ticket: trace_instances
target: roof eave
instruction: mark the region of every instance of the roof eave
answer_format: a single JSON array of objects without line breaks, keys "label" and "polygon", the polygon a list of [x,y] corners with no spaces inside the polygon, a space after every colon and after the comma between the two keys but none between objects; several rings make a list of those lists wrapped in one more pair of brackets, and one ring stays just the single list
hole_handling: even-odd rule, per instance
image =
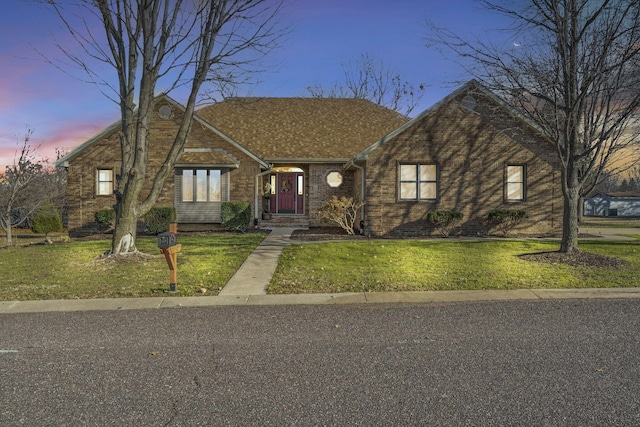
[{"label": "roof eave", "polygon": [[333,163],[342,164],[350,160],[347,158],[272,158],[267,159],[271,164],[284,163],[301,163],[310,164]]},{"label": "roof eave", "polygon": [[55,166],[58,167],[69,167],[69,162],[79,155],[85,150],[104,138],[120,127],[121,123],[121,120],[118,120],[93,137],[83,143],[56,161]]},{"label": "roof eave", "polygon": [[234,163],[226,164],[201,163],[197,164],[183,163],[176,163],[173,168],[226,168],[235,169],[239,167],[239,165]]}]

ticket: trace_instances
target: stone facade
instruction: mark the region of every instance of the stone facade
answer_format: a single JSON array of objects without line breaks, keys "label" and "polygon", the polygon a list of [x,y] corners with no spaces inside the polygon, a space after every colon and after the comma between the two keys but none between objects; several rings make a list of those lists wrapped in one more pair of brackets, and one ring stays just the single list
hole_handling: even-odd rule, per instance
[{"label": "stone facade", "polygon": [[[472,101],[467,93],[460,94],[413,123],[409,127],[368,154],[366,161],[366,234],[382,236],[404,236],[433,235],[437,231],[426,219],[427,212],[438,210],[454,210],[465,214],[459,233],[466,235],[482,235],[490,231],[485,221],[489,212],[496,209],[523,210],[530,216],[513,231],[520,234],[543,235],[559,231],[561,227],[562,201],[558,163],[554,148],[523,121],[515,118],[492,98],[476,92]],[[438,171],[436,200],[400,200],[399,166],[403,163],[436,164]],[[507,201],[505,193],[506,165],[524,165],[526,171],[525,200],[516,202]],[[465,102],[474,105],[472,109],[464,106]]]}]

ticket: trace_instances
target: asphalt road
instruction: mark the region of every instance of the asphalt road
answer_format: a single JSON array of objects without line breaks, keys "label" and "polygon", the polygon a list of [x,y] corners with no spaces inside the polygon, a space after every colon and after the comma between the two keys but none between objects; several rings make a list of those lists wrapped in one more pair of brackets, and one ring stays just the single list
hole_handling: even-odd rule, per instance
[{"label": "asphalt road", "polygon": [[318,306],[238,306],[149,310],[19,314],[0,314],[0,425],[5,426],[401,426],[486,426],[495,425],[640,426],[640,299],[620,300],[580,300]]}]

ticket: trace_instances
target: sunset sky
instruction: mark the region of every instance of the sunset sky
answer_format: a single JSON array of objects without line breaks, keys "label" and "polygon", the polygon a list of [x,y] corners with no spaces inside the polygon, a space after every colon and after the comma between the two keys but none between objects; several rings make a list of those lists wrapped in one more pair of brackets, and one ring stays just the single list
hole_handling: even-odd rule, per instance
[{"label": "sunset sky", "polygon": [[[247,95],[283,97],[309,96],[306,87],[316,84],[328,86],[343,79],[342,64],[366,53],[387,63],[411,83],[427,86],[421,104],[412,114],[417,114],[448,94],[455,86],[451,82],[467,79],[462,70],[453,63],[445,60],[435,50],[425,47],[426,19],[459,32],[468,32],[486,36],[488,31],[504,26],[478,7],[472,0],[287,0],[283,22],[292,25],[292,30],[279,49],[267,59],[271,70],[258,76],[260,83]],[[55,15],[38,3],[30,0],[7,0],[13,6],[5,8],[0,16],[0,33],[3,41],[0,45],[0,168],[13,162],[16,151],[22,144],[27,127],[34,129],[31,144],[40,146],[38,153],[42,157],[54,158],[54,149],[71,150],[118,119],[119,115],[116,105],[102,94],[98,88],[50,64],[44,58],[56,61],[64,59],[57,45],[71,46],[68,34]],[[170,93],[179,103],[184,101],[181,93]],[[114,71],[104,68],[106,74]],[[159,92],[166,88],[158,87]]]}]

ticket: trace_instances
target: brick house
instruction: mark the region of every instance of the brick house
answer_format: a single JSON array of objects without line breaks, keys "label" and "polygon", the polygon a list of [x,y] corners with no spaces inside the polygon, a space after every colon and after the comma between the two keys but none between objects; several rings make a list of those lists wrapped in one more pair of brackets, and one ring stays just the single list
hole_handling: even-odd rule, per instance
[{"label": "brick house", "polygon": [[352,158],[345,169],[355,168],[367,201],[365,215],[365,228],[374,235],[407,236],[434,234],[433,228],[426,220],[426,212],[433,210],[455,210],[464,213],[462,233],[466,235],[484,234],[489,231],[484,223],[490,211],[497,209],[524,210],[530,217],[515,230],[520,234],[542,235],[561,231],[563,203],[559,164],[554,146],[530,123],[515,110],[486,88],[475,81],[471,81]]},{"label": "brick house", "polygon": [[[174,206],[181,229],[196,224],[214,227],[220,223],[220,207],[224,201],[247,201],[251,203],[255,220],[262,227],[289,225],[306,227],[324,225],[316,212],[332,196],[353,196],[366,201],[361,213],[367,234],[385,236],[428,235],[435,231],[424,221],[428,210],[456,209],[465,214],[464,232],[473,234],[483,231],[482,221],[490,210],[502,208],[523,209],[530,216],[519,232],[534,234],[547,233],[560,227],[562,203],[554,148],[502,101],[475,82],[470,82],[412,120],[365,100],[302,98],[233,98],[198,110],[189,140],[157,202],[157,206]],[[57,161],[68,168],[68,226],[71,233],[95,230],[94,213],[114,205],[113,184],[120,160],[118,137],[119,123],[114,124]],[[150,141],[148,173],[153,174],[160,167],[176,132],[184,108],[167,96],[158,96]]]}]

